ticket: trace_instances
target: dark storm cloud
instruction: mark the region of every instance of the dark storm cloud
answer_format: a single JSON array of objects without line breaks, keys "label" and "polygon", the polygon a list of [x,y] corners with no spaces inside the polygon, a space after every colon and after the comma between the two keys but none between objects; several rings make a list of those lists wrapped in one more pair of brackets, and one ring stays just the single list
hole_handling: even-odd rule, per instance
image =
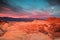
[{"label": "dark storm cloud", "polygon": [[55,5],[60,6],[60,0],[46,0],[46,2],[47,2],[52,6],[57,6]]},{"label": "dark storm cloud", "polygon": [[23,10],[22,9],[22,7],[18,7],[20,8],[12,6],[8,3],[8,0],[0,0],[0,12],[5,11],[4,7],[5,8],[7,8],[13,11]]}]

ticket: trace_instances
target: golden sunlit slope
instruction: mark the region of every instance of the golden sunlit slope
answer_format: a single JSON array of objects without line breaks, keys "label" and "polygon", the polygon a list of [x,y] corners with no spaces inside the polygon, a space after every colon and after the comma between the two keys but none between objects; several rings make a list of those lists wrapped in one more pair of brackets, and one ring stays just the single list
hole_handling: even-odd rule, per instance
[{"label": "golden sunlit slope", "polygon": [[[4,36],[3,34],[0,38],[2,40],[50,40],[52,39],[48,37],[46,33],[50,33],[53,32],[52,28],[50,28],[54,26],[50,24],[52,24],[51,20],[52,21],[54,21],[54,22],[56,26],[55,27],[54,25],[55,29],[59,29],[60,25],[59,27],[60,23],[53,20],[55,20],[55,18],[53,19],[54,18],[51,19],[50,17],[49,21],[47,20],[35,20],[31,22],[10,22],[6,23],[3,25],[2,26],[0,25],[2,29],[2,30],[6,30],[6,33],[5,31]],[[2,32],[4,31],[0,31],[0,32],[0,36],[2,33],[1,32]],[[59,18],[59,20],[60,20],[60,19]],[[51,30],[52,30],[52,31],[51,32]]]}]

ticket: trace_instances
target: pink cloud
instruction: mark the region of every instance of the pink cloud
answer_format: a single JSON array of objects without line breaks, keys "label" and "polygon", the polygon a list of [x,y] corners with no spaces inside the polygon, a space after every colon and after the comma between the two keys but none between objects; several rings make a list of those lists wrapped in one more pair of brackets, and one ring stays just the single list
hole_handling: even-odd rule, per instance
[{"label": "pink cloud", "polygon": [[33,11],[29,13],[25,12],[16,13],[18,12],[8,12],[4,13],[6,12],[0,13],[0,17],[7,17],[20,18],[45,18],[50,17],[50,13],[46,11],[42,12],[44,11]]}]

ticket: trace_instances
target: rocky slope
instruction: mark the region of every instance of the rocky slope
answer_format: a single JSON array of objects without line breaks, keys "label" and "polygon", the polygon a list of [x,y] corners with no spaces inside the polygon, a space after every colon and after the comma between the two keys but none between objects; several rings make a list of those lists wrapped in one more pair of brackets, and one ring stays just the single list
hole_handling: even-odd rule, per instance
[{"label": "rocky slope", "polygon": [[[9,22],[2,25],[0,25],[1,28],[2,28],[3,31],[0,31],[0,35],[2,34],[1,32],[3,32],[5,30],[7,31],[2,36],[0,36],[0,40],[53,40],[48,35],[47,33],[48,33],[48,31],[50,32],[50,30],[48,30],[48,27],[50,26],[50,24],[52,24],[52,22],[47,20],[35,20],[31,22]],[[60,23],[59,22],[55,22],[55,23],[60,25]],[[57,28],[58,26],[56,26]],[[47,29],[45,27],[47,27]],[[53,21],[53,18],[52,21]],[[50,19],[49,19],[50,20]],[[55,19],[54,19],[55,20]],[[59,20],[60,20],[60,19]],[[60,26],[59,26],[60,27]],[[1,30],[1,29],[0,30]]]}]

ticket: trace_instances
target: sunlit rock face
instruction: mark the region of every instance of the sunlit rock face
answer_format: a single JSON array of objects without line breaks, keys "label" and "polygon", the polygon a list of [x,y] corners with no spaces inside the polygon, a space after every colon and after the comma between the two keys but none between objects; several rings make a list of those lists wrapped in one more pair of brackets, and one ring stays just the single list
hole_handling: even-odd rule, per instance
[{"label": "sunlit rock face", "polygon": [[[51,21],[48,21],[48,20],[35,20],[31,22],[7,22],[7,23],[6,22],[3,24],[2,25],[0,23],[1,29],[0,29],[0,35],[1,35],[0,38],[1,40],[51,40],[51,38],[49,36],[52,36],[53,37],[53,35],[52,34],[58,35],[57,33],[55,34],[55,31],[59,32],[59,29],[60,29],[60,23],[59,22],[55,22],[55,23],[54,22],[53,23]],[[3,31],[5,31],[4,33]],[[49,36],[48,36],[49,33]],[[3,29],[1,30],[1,29]],[[2,30],[4,30],[2,31]],[[2,22],[3,23],[3,22]],[[50,35],[51,34],[51,35]]]},{"label": "sunlit rock face", "polygon": [[3,36],[7,31],[7,29],[8,25],[6,24],[8,24],[7,21],[1,20],[0,18],[0,36]]}]

